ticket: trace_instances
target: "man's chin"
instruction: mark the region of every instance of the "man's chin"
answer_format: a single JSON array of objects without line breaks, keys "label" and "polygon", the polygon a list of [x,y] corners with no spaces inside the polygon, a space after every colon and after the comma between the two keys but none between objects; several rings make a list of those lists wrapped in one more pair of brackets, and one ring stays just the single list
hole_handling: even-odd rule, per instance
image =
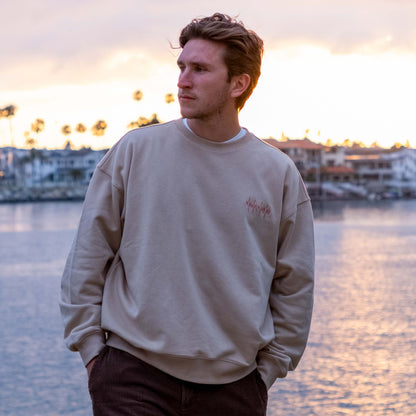
[{"label": "man's chin", "polygon": [[181,111],[181,114],[182,118],[191,119],[198,118],[194,116],[196,115],[190,111],[188,111],[184,110],[186,111]]}]

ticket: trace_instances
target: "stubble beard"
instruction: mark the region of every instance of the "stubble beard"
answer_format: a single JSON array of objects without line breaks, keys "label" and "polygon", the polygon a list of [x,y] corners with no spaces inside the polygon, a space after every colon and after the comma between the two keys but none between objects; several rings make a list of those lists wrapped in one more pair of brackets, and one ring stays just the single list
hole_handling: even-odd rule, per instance
[{"label": "stubble beard", "polygon": [[181,114],[183,118],[199,120],[200,121],[207,121],[211,120],[216,119],[223,114],[226,104],[228,100],[226,93],[223,93],[221,97],[218,99],[218,103],[215,107],[211,107],[208,105],[203,109],[199,109],[191,107],[187,109],[181,107]]}]

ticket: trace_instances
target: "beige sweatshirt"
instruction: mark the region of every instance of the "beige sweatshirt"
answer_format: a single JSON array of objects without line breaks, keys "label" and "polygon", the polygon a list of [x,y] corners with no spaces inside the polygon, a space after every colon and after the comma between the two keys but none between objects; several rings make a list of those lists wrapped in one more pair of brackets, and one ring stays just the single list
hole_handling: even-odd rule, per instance
[{"label": "beige sweatshirt", "polygon": [[239,140],[229,143],[216,143],[198,137],[187,129],[180,119],[171,122],[130,131],[110,150],[96,168],[86,196],[78,230],[63,273],[60,305],[65,327],[65,342],[71,350],[79,351],[84,363],[88,363],[107,344],[124,350],[178,378],[199,383],[217,384],[231,382],[243,377],[257,367],[267,387],[296,367],[306,345],[313,304],[314,245],[311,203],[299,174],[291,160],[285,155],[248,132]]}]

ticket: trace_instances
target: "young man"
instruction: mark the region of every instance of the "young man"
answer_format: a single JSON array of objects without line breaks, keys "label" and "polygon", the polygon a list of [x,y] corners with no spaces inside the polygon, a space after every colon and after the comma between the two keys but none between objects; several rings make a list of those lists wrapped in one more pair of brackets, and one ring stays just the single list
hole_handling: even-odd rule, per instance
[{"label": "young man", "polygon": [[266,414],[268,389],[278,377],[283,377],[297,365],[305,347],[311,319],[313,292],[314,248],[311,204],[301,179],[293,163],[280,151],[267,145],[239,125],[238,114],[257,83],[264,44],[257,35],[226,15],[216,14],[210,17],[194,20],[181,32],[180,41],[178,95],[183,119],[131,131],[110,150],[97,167],[86,196],[78,231],[63,274],[61,308],[65,324],[65,340],[70,350],[79,351],[88,371],[94,415],[193,415],[261,416]]}]

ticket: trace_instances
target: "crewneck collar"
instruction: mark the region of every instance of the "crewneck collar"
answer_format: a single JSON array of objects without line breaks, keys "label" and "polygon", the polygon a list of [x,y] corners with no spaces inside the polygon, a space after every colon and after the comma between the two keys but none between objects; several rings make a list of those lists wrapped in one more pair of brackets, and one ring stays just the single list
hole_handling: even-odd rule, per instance
[{"label": "crewneck collar", "polygon": [[231,139],[227,141],[223,142],[219,142],[206,139],[201,137],[197,135],[189,128],[187,128],[182,118],[175,120],[176,126],[187,140],[195,144],[208,150],[219,151],[234,151],[238,148],[242,146],[250,141],[250,137],[252,136],[246,128],[242,128],[243,135],[236,140]]},{"label": "crewneck collar", "polygon": [[[241,127],[239,132],[233,137],[232,138],[225,141],[217,142],[216,143],[220,144],[224,144],[234,142],[240,139],[245,135],[246,131],[243,127]],[[188,120],[187,118],[184,118],[182,119],[185,126],[188,130],[194,134],[196,134],[194,132],[189,125]],[[204,139],[204,140],[213,141],[213,140]]]}]

